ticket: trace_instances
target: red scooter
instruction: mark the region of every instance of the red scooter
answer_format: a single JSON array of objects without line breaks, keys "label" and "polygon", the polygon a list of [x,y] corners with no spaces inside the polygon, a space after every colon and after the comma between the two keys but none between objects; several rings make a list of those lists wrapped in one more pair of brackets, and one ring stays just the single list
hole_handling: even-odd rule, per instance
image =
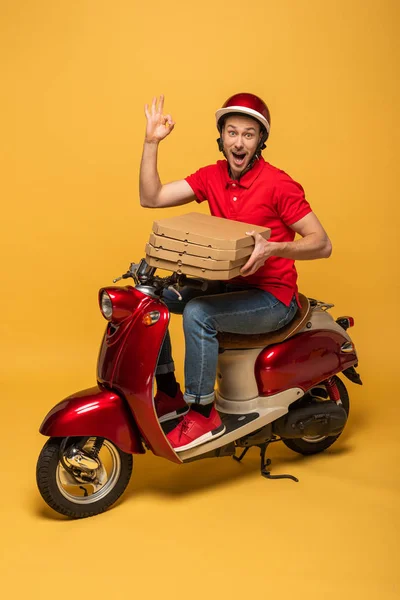
[{"label": "red scooter", "polygon": [[155,275],[156,270],[143,261],[133,265],[121,278],[133,277],[136,286],[102,288],[99,293],[100,310],[108,322],[98,358],[97,385],[68,397],[55,406],[47,415],[39,429],[42,434],[50,437],[41,452],[37,466],[37,483],[42,496],[49,506],[64,515],[75,518],[92,516],[102,512],[115,503],[127,486],[132,472],[133,454],[144,454],[146,449],[175,463],[184,463],[202,458],[231,456],[240,461],[250,447],[257,446],[260,450],[262,475],[269,478],[296,478],[290,475],[271,475],[265,454],[268,444],[279,440],[296,452],[306,455],[323,451],[335,442],[345,426],[349,410],[349,398],[344,384],[336,374],[340,372],[355,383],[362,384],[358,374],[356,350],[346,330],[355,323],[351,317],[332,318],[328,311],[332,306],[300,295],[301,307],[291,324],[273,333],[258,335],[219,334],[220,349],[216,385],[216,406],[226,427],[224,435],[194,448],[176,454],[165,436],[176,425],[176,421],[159,422],[154,406],[153,383],[159,354],[171,316],[161,297],[164,289],[173,287],[178,295],[182,286],[190,285],[204,290],[207,283],[174,273],[164,278]]}]

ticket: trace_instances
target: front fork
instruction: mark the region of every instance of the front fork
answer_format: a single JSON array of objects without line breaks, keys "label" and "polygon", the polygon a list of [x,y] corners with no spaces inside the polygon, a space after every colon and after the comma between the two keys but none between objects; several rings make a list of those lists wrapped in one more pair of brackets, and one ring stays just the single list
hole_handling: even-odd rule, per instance
[{"label": "front fork", "polygon": [[92,483],[96,477],[97,470],[102,466],[98,456],[104,441],[104,437],[96,437],[94,443],[89,452],[85,451],[84,447],[91,437],[74,438],[72,437],[65,437],[60,445],[59,460],[63,467],[77,483]]}]

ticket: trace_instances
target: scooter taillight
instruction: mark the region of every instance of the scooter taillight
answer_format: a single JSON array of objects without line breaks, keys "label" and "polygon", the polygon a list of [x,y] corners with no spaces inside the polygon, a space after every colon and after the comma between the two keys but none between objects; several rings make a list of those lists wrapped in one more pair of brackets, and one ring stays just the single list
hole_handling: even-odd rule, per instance
[{"label": "scooter taillight", "polygon": [[341,316],[343,317],[339,317],[336,321],[344,330],[346,330],[350,327],[353,327],[354,325],[354,318],[350,316]]}]

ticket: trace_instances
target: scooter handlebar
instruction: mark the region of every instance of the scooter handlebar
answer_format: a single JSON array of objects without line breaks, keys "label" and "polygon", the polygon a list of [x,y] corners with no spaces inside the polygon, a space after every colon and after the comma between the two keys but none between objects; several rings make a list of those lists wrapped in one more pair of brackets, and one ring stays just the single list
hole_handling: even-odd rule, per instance
[{"label": "scooter handlebar", "polygon": [[188,277],[185,275],[181,275],[179,278],[179,286],[182,287],[191,287],[195,289],[198,289],[202,291],[206,291],[208,287],[208,281],[206,280],[199,279]]},{"label": "scooter handlebar", "polygon": [[184,287],[188,286],[202,291],[206,291],[208,287],[208,281],[203,279],[198,279],[174,272],[170,277],[161,277],[155,276],[156,268],[148,265],[145,259],[141,259],[140,263],[131,263],[129,270],[121,276],[113,280],[114,283],[122,279],[132,277],[135,281],[138,284],[154,286],[157,290],[161,291],[162,289],[177,285],[180,287]]}]

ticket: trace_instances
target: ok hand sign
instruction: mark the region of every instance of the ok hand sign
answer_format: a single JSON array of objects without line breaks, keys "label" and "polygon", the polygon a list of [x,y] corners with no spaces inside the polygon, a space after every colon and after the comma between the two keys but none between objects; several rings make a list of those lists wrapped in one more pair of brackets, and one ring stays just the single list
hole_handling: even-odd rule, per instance
[{"label": "ok hand sign", "polygon": [[145,142],[158,143],[171,133],[175,124],[170,114],[164,115],[163,113],[164,97],[162,94],[158,103],[156,97],[154,97],[150,109],[147,103],[145,106],[145,114],[147,119],[146,134]]}]

